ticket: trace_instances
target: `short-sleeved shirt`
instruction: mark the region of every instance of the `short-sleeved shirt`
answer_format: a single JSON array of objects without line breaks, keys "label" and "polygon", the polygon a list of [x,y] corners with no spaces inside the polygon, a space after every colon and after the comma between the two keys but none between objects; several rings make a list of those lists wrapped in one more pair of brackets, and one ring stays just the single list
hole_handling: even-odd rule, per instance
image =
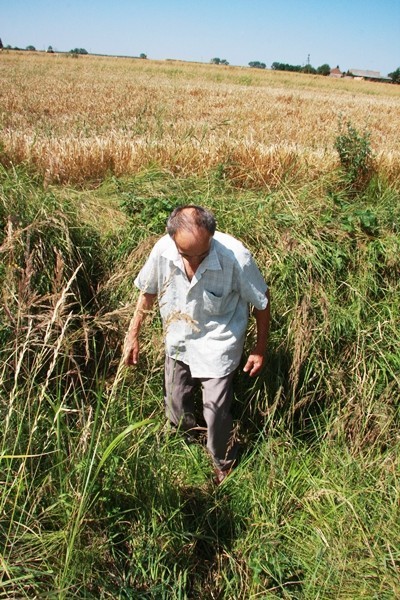
[{"label": "short-sleeved shirt", "polygon": [[261,310],[266,308],[268,301],[266,296],[267,286],[252,256],[241,242],[229,235],[216,231],[211,241],[210,252],[198,267],[191,281],[187,277],[182,259],[172,238],[167,234],[156,242],[146,262],[135,281],[135,285],[143,292],[158,295],[159,307],[164,329],[166,354],[189,365],[193,378],[219,378],[227,375],[237,368],[241,359],[249,315],[249,304]]}]

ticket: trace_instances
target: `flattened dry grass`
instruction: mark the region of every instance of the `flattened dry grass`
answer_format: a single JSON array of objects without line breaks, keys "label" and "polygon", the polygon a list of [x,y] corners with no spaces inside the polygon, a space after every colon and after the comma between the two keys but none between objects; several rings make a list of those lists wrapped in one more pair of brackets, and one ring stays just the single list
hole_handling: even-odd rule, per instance
[{"label": "flattened dry grass", "polygon": [[108,174],[133,174],[154,163],[178,175],[203,174],[219,165],[237,185],[254,187],[265,186],[274,187],[284,180],[305,182],[330,172],[338,161],[333,149],[339,117],[349,120],[360,130],[368,129],[380,172],[392,181],[398,181],[400,150],[398,134],[400,90],[398,86],[351,81],[270,71],[260,72],[246,68],[183,63],[175,61],[148,61],[107,57],[83,56],[76,60],[64,55],[9,52],[1,55],[0,71],[3,81],[0,97],[2,107],[0,160],[5,164],[27,162],[49,182],[85,183],[89,180],[100,180]]}]

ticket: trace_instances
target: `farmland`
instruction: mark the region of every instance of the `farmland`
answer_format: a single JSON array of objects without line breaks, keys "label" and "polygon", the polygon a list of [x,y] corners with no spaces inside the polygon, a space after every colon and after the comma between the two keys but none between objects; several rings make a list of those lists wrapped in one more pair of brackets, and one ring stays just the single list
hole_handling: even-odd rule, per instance
[{"label": "farmland", "polygon": [[[165,61],[4,51],[0,55],[0,282],[0,380],[0,598],[197,598],[394,599],[400,595],[399,435],[400,311],[400,155],[399,126],[400,86],[234,67]],[[122,366],[121,347],[137,297],[132,282],[172,209],[180,203],[200,203],[214,210],[219,228],[240,238],[252,251],[271,288],[272,324],[265,371],[255,381],[238,372],[234,415],[242,448],[240,463],[219,489],[212,484],[210,464],[203,447],[173,435],[164,422],[162,389],[163,339],[156,310],[143,330],[141,363],[133,370]],[[254,322],[250,322],[247,347],[254,337]]]},{"label": "farmland", "polygon": [[397,120],[400,91],[398,86],[317,77],[210,65],[88,57],[74,59],[67,55],[23,54],[19,56],[2,54],[1,122],[3,150],[13,163],[24,162],[31,165],[50,182],[83,183],[89,179],[101,179],[111,173],[118,176],[134,173],[139,169],[153,163],[180,175],[201,174],[223,164],[231,171],[230,176],[240,182],[274,185],[285,176],[304,181],[332,171],[336,158],[333,148],[339,117],[373,133],[373,144],[380,170],[391,179],[398,178],[400,155]]}]

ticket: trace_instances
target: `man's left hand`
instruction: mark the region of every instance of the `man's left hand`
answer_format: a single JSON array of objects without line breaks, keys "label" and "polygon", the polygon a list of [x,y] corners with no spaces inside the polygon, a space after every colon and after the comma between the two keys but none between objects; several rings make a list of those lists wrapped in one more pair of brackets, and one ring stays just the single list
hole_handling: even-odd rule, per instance
[{"label": "man's left hand", "polygon": [[249,356],[245,366],[244,367],[243,371],[247,373],[252,377],[256,376],[261,370],[263,366],[264,362],[264,355],[256,352],[252,352]]}]

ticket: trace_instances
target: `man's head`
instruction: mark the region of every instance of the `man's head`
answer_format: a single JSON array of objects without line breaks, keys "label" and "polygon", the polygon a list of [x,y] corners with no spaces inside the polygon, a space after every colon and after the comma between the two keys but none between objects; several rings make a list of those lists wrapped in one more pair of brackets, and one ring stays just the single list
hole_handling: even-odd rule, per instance
[{"label": "man's head", "polygon": [[194,205],[187,205],[176,208],[171,214],[167,223],[167,231],[174,241],[179,253],[195,270],[208,254],[210,250],[211,240],[215,232],[216,226],[215,219],[212,213],[202,207]]},{"label": "man's head", "polygon": [[216,224],[214,216],[210,211],[200,206],[194,205],[185,205],[176,208],[171,214],[167,222],[167,232],[173,239],[178,230],[184,229],[188,231],[192,231],[195,229],[204,229],[212,236],[215,234]]}]

